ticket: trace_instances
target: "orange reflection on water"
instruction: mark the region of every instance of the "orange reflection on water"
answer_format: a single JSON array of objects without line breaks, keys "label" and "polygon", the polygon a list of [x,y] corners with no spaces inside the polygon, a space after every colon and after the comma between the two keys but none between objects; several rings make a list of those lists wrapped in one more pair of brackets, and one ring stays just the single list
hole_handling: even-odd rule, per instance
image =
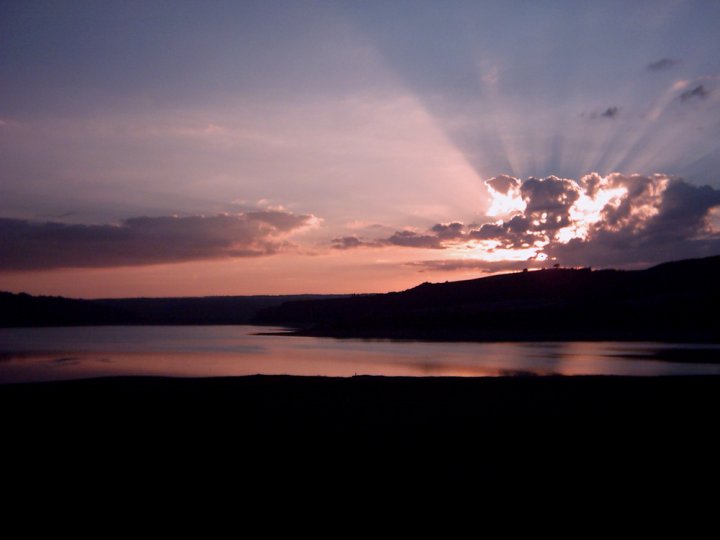
[{"label": "orange reflection on water", "polygon": [[125,327],[45,329],[0,329],[0,382],[16,382],[114,376],[218,377],[262,374],[273,375],[310,375],[347,377],[355,375],[418,376],[599,375],[661,375],[720,374],[720,347],[716,345],[677,345],[653,343],[585,342],[531,343],[451,343],[374,340],[351,340],[271,335],[253,335],[257,327]]},{"label": "orange reflection on water", "polygon": [[226,376],[265,375],[285,375],[347,377],[358,375],[399,376],[496,376],[506,374],[504,370],[482,366],[455,365],[451,363],[435,363],[428,361],[399,361],[394,355],[363,355],[359,352],[339,358],[330,351],[297,351],[294,355],[239,354],[226,352],[215,352],[210,354],[179,352],[152,352],[92,353],[84,352],[66,353],[62,356],[42,354],[24,355],[5,362],[0,368],[0,382],[15,382],[122,376],[222,377]]}]

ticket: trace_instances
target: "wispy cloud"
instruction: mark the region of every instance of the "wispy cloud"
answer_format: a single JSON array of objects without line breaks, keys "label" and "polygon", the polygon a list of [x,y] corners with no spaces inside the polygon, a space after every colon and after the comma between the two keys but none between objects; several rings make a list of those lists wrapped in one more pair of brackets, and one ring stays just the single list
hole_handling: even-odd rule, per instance
[{"label": "wispy cloud", "polygon": [[371,242],[365,241],[361,239],[356,236],[345,236],[332,239],[332,249],[346,250],[365,247],[378,247],[379,244],[376,242]]},{"label": "wispy cloud", "polygon": [[347,250],[359,248],[377,248],[400,247],[420,249],[446,249],[446,243],[465,238],[465,225],[459,221],[446,224],[436,224],[429,230],[423,233],[408,229],[395,231],[391,236],[367,240],[354,235],[333,238],[330,246],[334,249]]},{"label": "wispy cloud", "polygon": [[662,58],[658,60],[650,63],[646,66],[646,70],[655,72],[668,70],[678,65],[681,62],[678,60],[667,58]]},{"label": "wispy cloud", "polygon": [[580,116],[591,120],[604,119],[615,119],[619,114],[622,109],[618,106],[613,105],[601,110],[596,109],[588,112],[582,112]]},{"label": "wispy cloud", "polygon": [[478,258],[473,258],[469,259],[444,259],[417,261],[411,261],[405,265],[416,268],[422,272],[442,272],[465,271],[471,270],[489,273],[508,271],[514,271],[539,267],[543,266],[543,263],[539,261],[489,261]]},{"label": "wispy cloud", "polygon": [[693,98],[703,99],[708,97],[711,91],[701,84],[696,86],[695,87],[680,94],[680,99],[683,103]]},{"label": "wispy cloud", "polygon": [[396,233],[380,242],[390,245],[415,248],[438,249],[444,249],[441,238],[435,234],[422,234],[408,230],[394,232]]},{"label": "wispy cloud", "polygon": [[620,111],[620,108],[616,106],[612,106],[607,108],[604,112],[602,112],[600,116],[604,118],[609,118],[611,119],[616,118]]}]

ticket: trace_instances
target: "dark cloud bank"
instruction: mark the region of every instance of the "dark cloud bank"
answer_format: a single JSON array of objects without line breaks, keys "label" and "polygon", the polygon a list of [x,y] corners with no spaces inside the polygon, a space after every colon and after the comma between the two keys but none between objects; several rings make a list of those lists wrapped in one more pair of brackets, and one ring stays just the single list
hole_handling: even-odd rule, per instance
[{"label": "dark cloud bank", "polygon": [[[650,176],[613,174],[603,178],[594,173],[585,176],[578,181],[551,176],[543,179],[530,178],[524,181],[505,175],[489,179],[486,183],[491,191],[506,196],[514,195],[522,200],[524,211],[511,211],[500,220],[478,225],[465,225],[460,222],[436,225],[424,233],[400,231],[387,238],[368,241],[352,237],[334,240],[336,247],[344,249],[393,245],[420,248],[445,249],[475,242],[486,247],[487,261],[482,255],[469,259],[446,259],[411,262],[412,266],[428,270],[459,270],[476,269],[486,271],[514,270],[557,263],[569,266],[624,267],[654,263],[668,260],[720,254],[720,232],[710,226],[711,210],[720,208],[720,191],[708,186],[697,186],[659,174]],[[493,255],[496,250],[524,250],[537,248],[537,255],[526,260],[498,260]]]},{"label": "dark cloud bank", "polygon": [[33,222],[24,220],[0,218],[0,270],[37,270],[66,267],[110,267],[132,265],[144,265],[232,257],[253,257],[273,254],[287,245],[283,239],[287,234],[313,223],[315,219],[312,215],[297,215],[289,212],[264,210],[239,214],[224,214],[212,216],[166,217],[140,217],[127,219],[116,225],[88,225],[51,222]]}]

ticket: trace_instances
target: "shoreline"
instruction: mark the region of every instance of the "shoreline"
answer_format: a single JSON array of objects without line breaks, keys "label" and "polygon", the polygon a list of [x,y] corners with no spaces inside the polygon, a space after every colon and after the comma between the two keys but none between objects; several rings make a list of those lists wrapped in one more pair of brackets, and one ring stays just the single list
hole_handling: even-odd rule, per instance
[{"label": "shoreline", "polygon": [[[487,336],[449,335],[437,336],[416,334],[390,333],[357,333],[302,329],[288,326],[288,330],[280,332],[256,332],[250,335],[267,336],[300,337],[311,337],[344,340],[361,340],[430,343],[550,343],[581,342],[596,343],[607,342],[630,343],[653,343],[673,345],[720,345],[720,338],[703,337],[696,339],[686,336],[673,337],[654,335],[641,335],[637,337],[610,334],[604,335],[591,334],[575,335],[549,335],[545,333],[523,337],[510,337],[504,334]],[[255,324],[251,326],[265,326],[261,324]]]}]

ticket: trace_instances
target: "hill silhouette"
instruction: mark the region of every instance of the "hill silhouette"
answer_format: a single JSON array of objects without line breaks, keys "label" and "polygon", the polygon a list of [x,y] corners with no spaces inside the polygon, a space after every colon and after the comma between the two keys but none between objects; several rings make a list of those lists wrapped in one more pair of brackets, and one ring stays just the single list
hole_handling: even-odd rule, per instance
[{"label": "hill silhouette", "polygon": [[0,292],[0,326],[255,324],[293,326],[296,334],[339,337],[490,341],[539,340],[646,340],[704,342],[720,342],[720,256],[665,263],[645,270],[630,271],[551,268],[544,270],[500,275],[463,281],[419,285],[406,291],[369,295],[236,296],[187,298],[143,298],[84,300]]},{"label": "hill silhouette", "polygon": [[720,281],[720,256],[665,263],[645,270],[634,271],[551,268],[544,270],[501,275],[463,281],[431,284],[426,283],[402,292],[322,300],[289,302],[262,310],[257,319],[263,323],[294,326],[298,334],[341,337],[449,340],[644,340],[717,342],[720,338]]},{"label": "hill silhouette", "polygon": [[17,294],[0,292],[0,327],[41,326],[132,325],[201,325],[224,324],[250,324],[260,310],[291,300],[302,300],[324,298],[337,298],[337,295],[242,296],[167,298],[141,298],[85,300],[46,296],[33,296],[23,293]]}]

